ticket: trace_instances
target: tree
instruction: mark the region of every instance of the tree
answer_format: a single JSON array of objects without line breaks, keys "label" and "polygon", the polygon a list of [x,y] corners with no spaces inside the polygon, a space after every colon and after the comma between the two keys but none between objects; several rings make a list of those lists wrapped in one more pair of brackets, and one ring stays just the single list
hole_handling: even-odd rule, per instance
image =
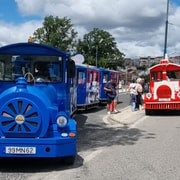
[{"label": "tree", "polygon": [[85,56],[85,63],[92,65],[96,65],[99,67],[103,67],[107,68],[114,69],[116,70],[118,66],[123,66],[124,62],[124,54],[119,51],[116,45],[115,39],[112,36],[109,32],[103,30],[97,29],[99,28],[94,28],[92,31],[87,34],[84,35],[83,40],[78,40],[77,47],[77,51]]},{"label": "tree", "polygon": [[71,20],[66,17],[62,18],[50,16],[48,16],[44,18],[43,27],[37,29],[33,34],[33,38],[34,40],[44,44],[52,45],[53,46],[61,49],[62,50],[66,51],[71,48],[75,48],[76,42],[77,32],[73,29],[73,25],[71,24]]}]

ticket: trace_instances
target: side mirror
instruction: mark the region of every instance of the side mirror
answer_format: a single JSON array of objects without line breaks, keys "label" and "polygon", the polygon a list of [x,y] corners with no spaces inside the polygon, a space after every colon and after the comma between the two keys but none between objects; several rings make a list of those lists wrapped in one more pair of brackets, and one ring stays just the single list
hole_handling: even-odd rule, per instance
[{"label": "side mirror", "polygon": [[70,78],[74,78],[75,76],[76,69],[75,62],[73,60],[69,59],[67,61],[67,77]]}]

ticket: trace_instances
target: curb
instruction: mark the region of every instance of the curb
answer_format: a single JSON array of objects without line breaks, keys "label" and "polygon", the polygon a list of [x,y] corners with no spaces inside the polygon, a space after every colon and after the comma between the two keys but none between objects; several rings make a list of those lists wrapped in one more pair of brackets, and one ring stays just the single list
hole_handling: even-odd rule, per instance
[{"label": "curb", "polygon": [[143,116],[144,116],[144,110],[140,110],[132,112],[129,106],[128,106],[125,108],[120,110],[120,112],[115,114],[107,115],[107,120],[109,120],[117,122],[124,125],[129,125],[133,124],[137,121]]}]

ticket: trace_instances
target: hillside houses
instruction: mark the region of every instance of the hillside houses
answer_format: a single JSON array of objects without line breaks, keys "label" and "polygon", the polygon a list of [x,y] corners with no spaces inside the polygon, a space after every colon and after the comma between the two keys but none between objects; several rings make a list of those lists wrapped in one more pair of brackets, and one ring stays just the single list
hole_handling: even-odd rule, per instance
[{"label": "hillside houses", "polygon": [[[148,74],[148,68],[154,65],[159,63],[162,58],[163,60],[163,56],[153,57],[148,56],[148,57],[130,58],[126,58],[125,61],[126,68],[120,70],[121,74],[121,79],[125,82],[127,83],[133,79],[135,79],[140,76],[147,76]],[[169,57],[169,60],[170,62],[180,64],[180,56],[176,56],[172,57]]]}]

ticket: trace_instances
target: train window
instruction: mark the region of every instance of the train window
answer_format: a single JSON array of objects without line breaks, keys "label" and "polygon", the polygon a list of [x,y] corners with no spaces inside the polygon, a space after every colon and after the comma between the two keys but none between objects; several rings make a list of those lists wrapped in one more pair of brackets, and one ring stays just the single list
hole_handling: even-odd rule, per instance
[{"label": "train window", "polygon": [[94,72],[93,75],[93,81],[97,81],[98,83],[99,79],[98,72]]},{"label": "train window", "polygon": [[12,80],[15,80],[19,77],[24,76],[26,72],[28,72],[30,67],[29,60],[22,56],[12,56],[11,60],[12,66]]},{"label": "train window", "polygon": [[0,80],[3,81],[14,81],[19,77],[23,77],[28,73],[32,74],[33,78],[39,74],[39,76],[45,76],[47,77],[43,79],[43,77],[39,77],[39,82],[58,82],[62,80],[62,63],[61,59],[58,58],[60,57],[52,56],[34,56],[22,55],[24,56],[16,55],[0,55]]},{"label": "train window", "polygon": [[0,80],[3,81],[12,81],[12,65],[11,58],[12,56],[5,55],[1,55],[0,58]]},{"label": "train window", "polygon": [[154,81],[161,81],[162,79],[162,72],[152,72],[151,75],[151,80]]},{"label": "train window", "polygon": [[0,61],[0,80],[3,80],[4,74],[4,62],[2,61]]},{"label": "train window", "polygon": [[51,81],[61,81],[62,80],[61,67],[59,63],[55,62],[49,64],[49,69],[50,77]]},{"label": "train window", "polygon": [[84,84],[85,82],[85,72],[83,71],[79,71],[78,74],[78,84]]},{"label": "train window", "polygon": [[175,71],[169,71],[165,74],[167,74],[167,76],[169,79],[170,80],[176,79],[176,75]]},{"label": "train window", "polygon": [[93,71],[89,71],[91,72],[88,72],[88,81],[90,84],[93,80]]},{"label": "train window", "polygon": [[107,83],[108,81],[108,74],[105,74],[104,72],[103,77],[103,83]]},{"label": "train window", "polygon": [[34,68],[33,72],[36,82],[55,82],[60,81],[62,80],[61,65],[59,62],[55,61],[37,61],[35,62],[34,63]]},{"label": "train window", "polygon": [[179,79],[180,79],[180,71],[175,71],[176,78]]}]

